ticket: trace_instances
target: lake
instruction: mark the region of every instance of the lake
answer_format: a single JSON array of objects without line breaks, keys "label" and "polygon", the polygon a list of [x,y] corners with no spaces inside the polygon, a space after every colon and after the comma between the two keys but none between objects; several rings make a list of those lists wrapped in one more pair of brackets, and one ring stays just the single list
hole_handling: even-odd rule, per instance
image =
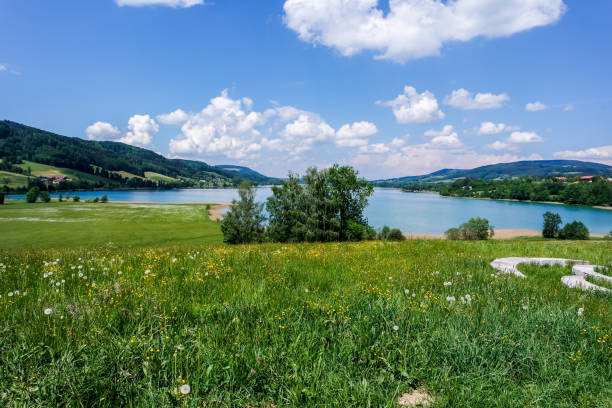
[{"label": "lake", "polygon": [[[470,218],[479,216],[488,219],[495,228],[504,229],[542,229],[542,214],[547,211],[558,213],[562,218],[564,223],[576,220],[584,223],[592,233],[608,234],[612,229],[612,211],[585,207],[495,200],[480,200],[443,197],[432,193],[407,193],[397,189],[376,187],[365,212],[369,222],[375,229],[387,225],[398,228],[404,232],[419,233],[441,233],[466,221]],[[80,191],[69,195],[77,194],[84,200],[107,195],[110,201],[150,203],[226,203],[238,197],[237,189],[179,189],[162,191],[150,190]],[[263,202],[271,193],[270,187],[258,187],[256,196],[257,200]],[[10,195],[6,198],[24,199],[25,195]],[[60,194],[52,194],[56,197]]]}]

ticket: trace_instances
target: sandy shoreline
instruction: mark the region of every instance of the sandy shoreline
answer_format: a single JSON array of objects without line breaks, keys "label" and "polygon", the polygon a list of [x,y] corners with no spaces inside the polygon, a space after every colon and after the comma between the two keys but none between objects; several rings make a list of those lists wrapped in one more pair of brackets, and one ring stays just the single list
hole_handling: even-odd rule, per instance
[{"label": "sandy shoreline", "polygon": [[[529,229],[496,229],[493,239],[497,239],[499,240],[506,239],[510,239],[520,237],[541,237],[542,235],[541,231],[537,230]],[[444,234],[420,233],[405,233],[406,239],[445,239]],[[590,236],[596,238],[602,238],[607,235],[603,234],[591,233]]]},{"label": "sandy shoreline", "polygon": [[233,204],[227,203],[221,203],[223,204],[218,204],[211,207],[209,211],[209,216],[210,220],[214,221],[218,221],[222,218],[224,214],[223,210],[231,206]]}]

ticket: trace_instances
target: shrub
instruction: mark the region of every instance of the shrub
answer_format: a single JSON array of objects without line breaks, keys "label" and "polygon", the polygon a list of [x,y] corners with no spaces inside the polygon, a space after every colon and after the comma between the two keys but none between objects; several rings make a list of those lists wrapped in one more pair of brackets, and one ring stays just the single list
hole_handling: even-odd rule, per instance
[{"label": "shrub", "polygon": [[94,203],[98,203],[99,202],[99,198],[97,197],[96,197],[92,200]]},{"label": "shrub", "polygon": [[478,217],[476,218],[471,218],[468,222],[464,223],[458,228],[451,228],[445,232],[447,239],[454,240],[486,240],[494,236],[494,228],[490,225],[488,220],[483,218]]},{"label": "shrub", "polygon": [[543,227],[542,234],[544,238],[555,238],[559,231],[560,226],[562,222],[560,215],[555,213],[547,212],[543,214],[544,221],[543,222]]},{"label": "shrub", "polygon": [[587,227],[583,223],[578,221],[574,221],[565,225],[559,232],[558,235],[559,239],[568,240],[589,240],[589,231]]},{"label": "shrub", "polygon": [[4,203],[6,191],[6,187],[0,187],[0,205]]},{"label": "shrub", "polygon": [[449,240],[458,240],[462,239],[461,236],[461,230],[460,232],[459,228],[449,228],[445,233],[446,238]]},{"label": "shrub", "polygon": [[36,187],[32,187],[26,194],[26,202],[31,203],[35,203],[37,200],[40,192],[39,188],[35,186]]},{"label": "shrub", "polygon": [[264,230],[263,223],[265,219],[263,212],[263,204],[259,204],[255,202],[255,191],[251,184],[247,182],[243,182],[238,189],[240,200],[232,200],[232,206],[223,219],[221,224],[221,228],[225,242],[231,244],[240,244],[257,242],[261,242],[264,237]]},{"label": "shrub", "polygon": [[60,193],[58,199],[59,202],[63,202],[63,195],[64,194]]},{"label": "shrub", "polygon": [[80,197],[78,195],[74,195],[73,197],[73,201],[75,202],[79,202],[80,201]]},{"label": "shrub", "polygon": [[50,202],[51,198],[49,192],[47,191],[44,191],[40,192],[40,197],[41,201],[45,202],[46,203]]},{"label": "shrub", "polygon": [[387,240],[392,241],[401,241],[406,240],[406,238],[402,233],[400,229],[396,228],[390,230],[388,236],[387,235]]},{"label": "shrub", "polygon": [[107,195],[103,195],[100,200],[101,203],[107,203],[108,201],[108,197]]},{"label": "shrub", "polygon": [[390,230],[389,226],[385,225],[378,234],[377,237],[377,239],[382,240],[387,240],[390,232]]}]

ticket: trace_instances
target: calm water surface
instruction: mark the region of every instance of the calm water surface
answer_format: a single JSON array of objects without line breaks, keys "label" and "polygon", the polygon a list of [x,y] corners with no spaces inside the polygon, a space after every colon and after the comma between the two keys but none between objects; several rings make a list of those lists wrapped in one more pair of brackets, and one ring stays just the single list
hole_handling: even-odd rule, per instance
[{"label": "calm water surface", "polygon": [[[531,229],[542,229],[542,214],[547,211],[555,212],[561,215],[564,223],[575,220],[582,221],[594,233],[608,234],[612,229],[612,210],[605,210],[582,207],[548,204],[452,198],[426,193],[405,193],[398,189],[376,188],[365,213],[369,222],[375,229],[386,225],[399,228],[404,232],[421,233],[442,233],[451,227],[457,226],[472,217],[480,216],[488,219],[496,228]],[[107,191],[85,191],[76,193],[83,200],[107,195],[110,201],[116,201],[150,203],[220,203],[229,202],[238,197],[237,189],[182,189],[161,191],[147,190]],[[271,193],[270,187],[259,187],[256,196],[257,200],[263,202]],[[24,195],[13,195],[6,198],[24,199]]]}]

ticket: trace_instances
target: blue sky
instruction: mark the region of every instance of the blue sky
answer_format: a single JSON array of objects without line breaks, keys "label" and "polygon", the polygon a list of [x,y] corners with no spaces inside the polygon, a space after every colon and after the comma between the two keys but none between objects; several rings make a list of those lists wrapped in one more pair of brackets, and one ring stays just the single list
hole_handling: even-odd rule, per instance
[{"label": "blue sky", "polygon": [[440,2],[436,0],[218,0],[214,2],[198,0],[3,0],[0,5],[0,117],[70,136],[101,140],[116,140],[152,149],[169,157],[195,158],[213,164],[243,164],[273,177],[335,162],[354,165],[369,179],[420,174],[444,168],[471,168],[479,165],[523,159],[572,158],[612,164],[612,79],[612,2],[605,0],[461,0]]}]

